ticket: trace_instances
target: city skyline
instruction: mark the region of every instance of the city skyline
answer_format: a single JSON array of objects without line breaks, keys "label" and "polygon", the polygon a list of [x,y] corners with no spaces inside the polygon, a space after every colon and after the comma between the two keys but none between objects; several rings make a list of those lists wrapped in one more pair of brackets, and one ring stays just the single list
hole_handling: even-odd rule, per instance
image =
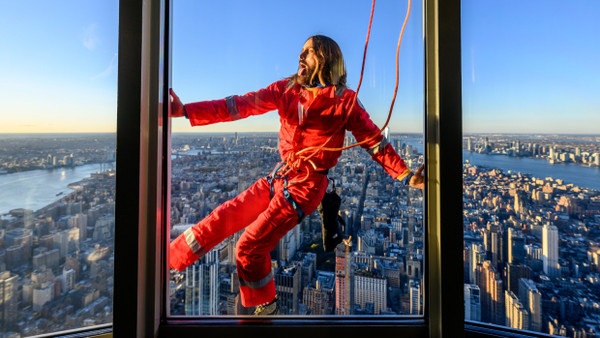
[{"label": "city skyline", "polygon": [[[600,27],[595,17],[600,11],[600,3],[580,0],[568,7],[558,1],[538,1],[502,3],[463,1],[463,115],[465,132],[597,134],[600,121],[598,91],[600,44],[593,35]],[[2,77],[0,99],[4,106],[3,122],[0,133],[49,132],[114,132],[116,128],[118,9],[117,2],[84,2],[70,1],[32,6],[30,2],[3,2],[0,6],[0,27],[13,33],[0,38],[8,48],[0,56]],[[329,35],[339,43],[344,53],[351,89],[357,86],[371,3],[364,1],[349,8],[339,1],[317,2],[325,13],[338,13],[334,16],[307,16],[290,4],[273,1],[260,2],[265,8],[234,0],[207,4],[181,0],[174,3],[173,46],[173,86],[184,102],[221,98],[258,89],[295,72],[299,49],[306,37],[315,34]],[[382,125],[387,115],[395,81],[395,52],[397,39],[406,10],[406,3],[379,1],[376,6],[363,83],[359,97],[377,125]],[[422,1],[413,1],[411,14],[400,50],[400,87],[390,125],[391,129],[403,132],[420,132],[423,128],[423,94]],[[277,113],[271,113],[240,122],[214,125],[209,130],[221,132],[276,132],[279,126]],[[173,120],[173,132],[191,130],[183,118]],[[293,29],[278,29],[289,26],[289,22],[301,22]],[[236,23],[225,27],[221,24],[225,19]],[[207,128],[193,129],[206,132]]]},{"label": "city skyline", "polygon": [[[578,142],[571,138],[559,145],[553,145],[554,140],[530,138],[481,136],[465,138],[465,151],[487,157],[486,164],[464,163],[465,302],[470,305],[467,319],[556,334],[590,331],[583,324],[600,328],[600,315],[584,312],[600,303],[596,287],[600,282],[600,244],[598,236],[600,189],[592,184],[573,184],[561,178],[552,159],[576,170],[572,175],[600,168],[599,146],[584,139]],[[38,181],[20,181],[14,169],[51,175],[59,167],[82,171],[76,163],[96,163],[114,159],[115,141],[113,135],[76,138],[22,138],[6,139],[1,171],[6,168],[0,182],[14,201],[43,186],[55,201],[36,206],[18,205],[6,213],[0,211],[0,233],[4,232],[4,243],[0,243],[0,271],[4,265],[10,273],[0,274],[0,284],[11,290],[17,278],[22,291],[10,306],[24,321],[12,329],[27,333],[44,333],[50,322],[53,330],[96,322],[112,321],[111,303],[112,245],[114,214],[115,172],[83,173],[83,179],[59,175],[55,177],[34,175]],[[382,172],[363,150],[355,148],[343,153],[340,163],[329,172],[344,199],[341,216],[344,220],[344,234],[355,239],[349,251],[322,257],[319,215],[313,214],[280,241],[273,255],[276,285],[281,295],[281,307],[285,314],[320,315],[326,314],[391,315],[423,314],[422,281],[425,218],[422,209],[422,194],[407,190]],[[174,134],[171,215],[172,237],[211,212],[216,206],[251,184],[255,177],[263,177],[278,159],[276,134]],[[234,253],[236,236],[215,250],[219,259],[199,262],[197,268],[171,277],[171,315],[247,315],[238,305]],[[422,142],[417,135],[392,134],[389,141],[412,168],[423,161]],[[536,165],[548,169],[545,175],[521,173],[502,163],[514,157],[535,160]],[[71,192],[56,193],[53,181],[66,183]],[[569,314],[563,314],[555,308],[560,302],[569,306]],[[19,186],[12,189],[2,183],[18,180]]]}]

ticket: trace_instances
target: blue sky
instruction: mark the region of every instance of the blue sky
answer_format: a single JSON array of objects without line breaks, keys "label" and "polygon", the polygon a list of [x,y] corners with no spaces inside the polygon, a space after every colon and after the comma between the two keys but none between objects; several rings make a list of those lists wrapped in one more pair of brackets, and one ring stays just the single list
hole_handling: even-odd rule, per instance
[{"label": "blue sky", "polygon": [[[591,0],[561,1],[556,0],[500,1],[463,0],[463,119],[465,132],[575,133],[600,133],[600,22],[600,1]],[[0,132],[112,132],[116,130],[118,2],[105,0],[61,0],[51,1],[0,1],[0,44],[0,101],[2,105],[2,122]],[[232,0],[211,1],[175,0],[174,7],[172,85],[184,102],[215,99],[258,89],[296,72],[299,51],[306,38],[314,34],[328,35],[340,43],[349,73],[348,83],[351,88],[357,87],[371,4],[368,0],[291,1],[287,0],[254,1]],[[396,43],[406,11],[406,0],[379,0],[376,6],[365,76],[359,97],[378,125],[385,123],[394,88]],[[392,132],[421,132],[423,128],[423,57],[422,2],[415,0],[402,45],[400,61],[400,89],[390,125]],[[174,121],[174,131],[277,131],[278,125],[277,112],[271,112],[263,116],[206,127],[190,128],[182,118]]]},{"label": "blue sky", "polygon": [[[299,52],[306,39],[311,35],[320,34],[329,36],[338,42],[344,55],[348,72],[348,86],[355,89],[358,84],[372,1],[357,1],[338,0],[297,2],[276,0],[264,1],[222,0],[208,3],[190,0],[177,0],[174,5],[173,50],[173,87],[184,102],[218,99],[234,94],[240,94],[259,89],[296,72]],[[378,125],[385,124],[395,85],[395,62],[397,42],[406,12],[407,1],[379,0],[376,5],[363,82],[359,97]],[[411,17],[404,34],[401,50],[400,87],[390,127],[392,131],[408,131],[421,132],[423,128],[423,55],[422,9],[420,1],[413,1]],[[279,126],[277,112],[272,112],[265,115],[237,122],[190,128],[185,120],[174,121],[174,131],[277,131]]]},{"label": "blue sky", "polygon": [[600,134],[600,28],[600,1],[592,0],[562,1],[552,0],[516,0],[488,1],[471,0],[463,2],[462,20],[463,94],[463,132],[530,132]]},{"label": "blue sky", "polygon": [[116,130],[117,48],[118,32],[118,5],[116,1],[97,0],[93,1],[66,0],[50,1],[27,1],[0,1],[0,8],[0,83],[0,97],[2,116],[0,133],[21,132],[91,132]]}]

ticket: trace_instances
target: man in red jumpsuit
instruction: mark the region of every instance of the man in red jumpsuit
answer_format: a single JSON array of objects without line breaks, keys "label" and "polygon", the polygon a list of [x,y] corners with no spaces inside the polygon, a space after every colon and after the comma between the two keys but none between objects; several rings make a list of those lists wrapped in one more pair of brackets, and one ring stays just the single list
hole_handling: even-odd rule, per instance
[{"label": "man in red jumpsuit", "polygon": [[340,148],[343,144],[346,130],[350,131],[358,141],[371,140],[362,145],[389,175],[413,187],[423,189],[424,179],[421,166],[415,176],[382,135],[358,101],[353,104],[355,92],[345,87],[346,73],[341,50],[334,40],[317,34],[306,41],[299,56],[299,67],[297,73],[288,78],[274,83],[263,89],[240,96],[235,95],[219,100],[183,104],[171,90],[171,111],[173,117],[187,117],[193,126],[236,120],[277,110],[280,117],[279,146],[282,162],[268,177],[260,179],[245,191],[215,209],[211,214],[176,238],[170,245],[170,267],[181,271],[208,252],[213,247],[231,235],[245,228],[237,244],[236,257],[242,303],[244,307],[258,306],[255,315],[277,314],[276,292],[269,253],[283,236],[300,222],[302,218],[315,210],[325,194],[328,185],[327,170],[335,166],[342,151],[310,150],[305,153],[305,157],[314,155],[286,174],[282,169],[298,151],[310,147],[325,146],[331,148]]}]

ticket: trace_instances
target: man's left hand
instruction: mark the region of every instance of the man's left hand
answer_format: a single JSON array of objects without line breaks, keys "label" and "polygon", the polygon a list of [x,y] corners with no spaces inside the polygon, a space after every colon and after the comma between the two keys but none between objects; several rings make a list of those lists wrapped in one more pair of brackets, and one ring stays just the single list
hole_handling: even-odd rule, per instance
[{"label": "man's left hand", "polygon": [[184,106],[177,95],[175,93],[172,89],[169,89],[170,97],[170,103],[171,107],[170,111],[171,117],[184,117],[185,115],[185,111]]},{"label": "man's left hand", "polygon": [[425,179],[423,171],[424,169],[424,163],[415,173],[410,179],[409,184],[412,187],[420,189],[424,189],[424,183]]}]

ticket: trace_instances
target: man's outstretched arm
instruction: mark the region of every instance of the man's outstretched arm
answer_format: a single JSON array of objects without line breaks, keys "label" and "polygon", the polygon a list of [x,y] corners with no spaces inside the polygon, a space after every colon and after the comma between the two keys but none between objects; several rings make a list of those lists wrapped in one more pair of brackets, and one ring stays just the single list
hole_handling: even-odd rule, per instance
[{"label": "man's outstretched arm", "polygon": [[193,126],[214,124],[213,123],[233,121],[255,115],[263,114],[269,111],[277,109],[277,104],[285,88],[285,81],[278,81],[263,89],[242,95],[233,95],[223,99],[198,102],[183,104],[171,89],[171,117],[181,117],[185,116]]}]

